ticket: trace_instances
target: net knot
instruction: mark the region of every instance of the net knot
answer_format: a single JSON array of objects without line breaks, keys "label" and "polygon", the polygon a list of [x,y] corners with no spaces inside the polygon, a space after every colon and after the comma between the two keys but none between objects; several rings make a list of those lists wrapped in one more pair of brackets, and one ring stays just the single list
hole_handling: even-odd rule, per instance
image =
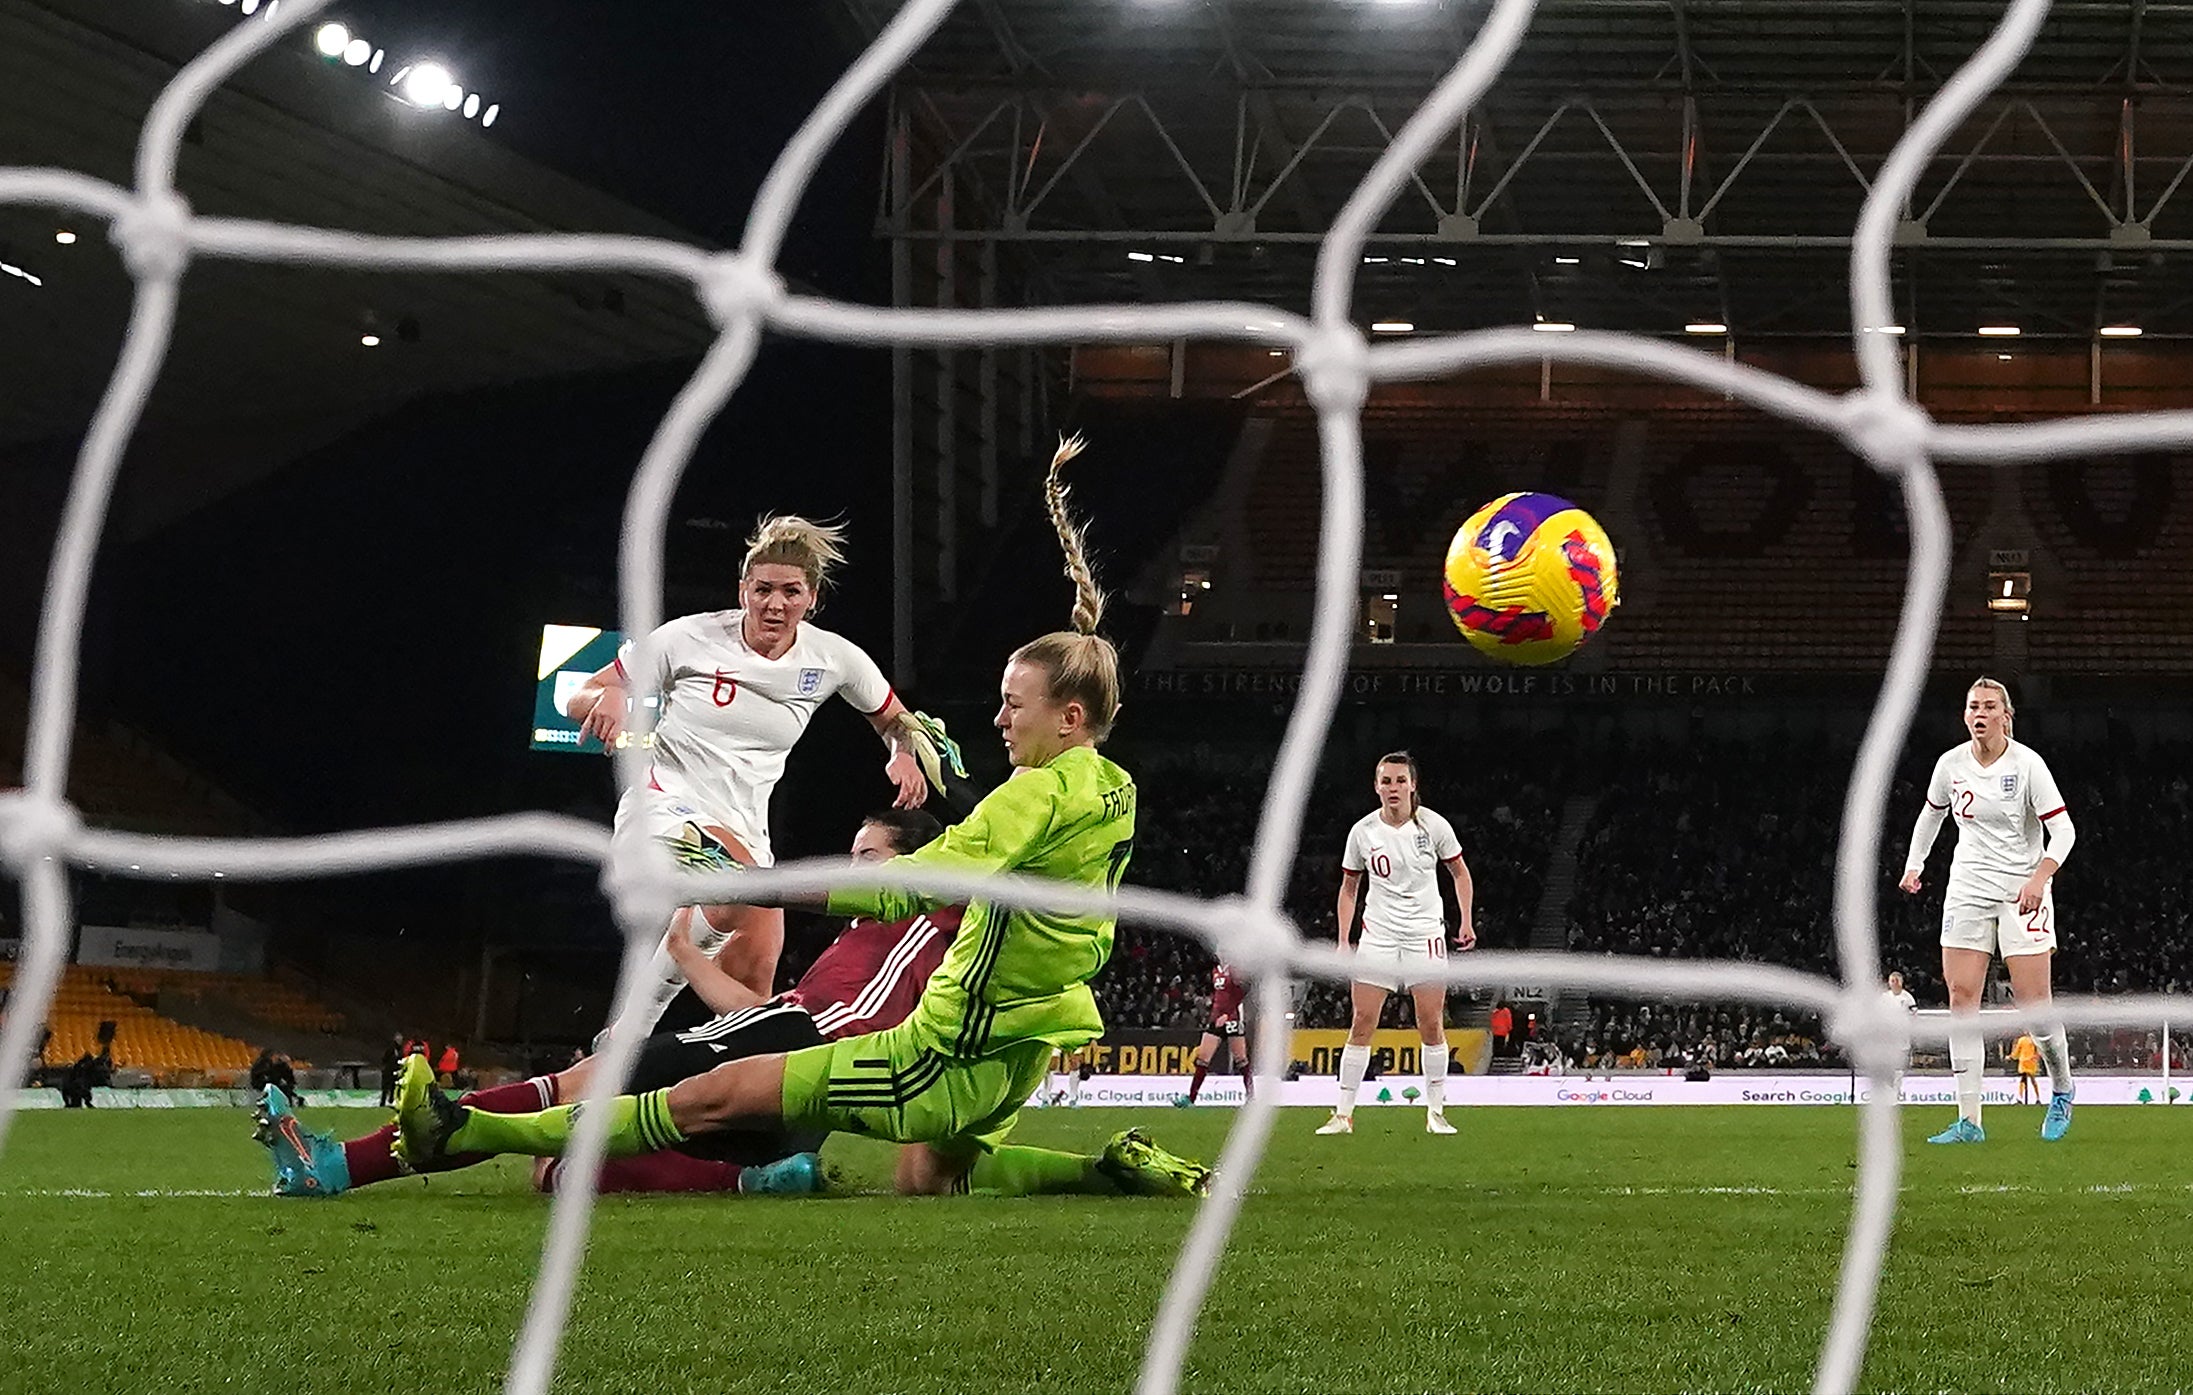
[{"label": "net knot", "polygon": [[700,279],[699,296],[719,331],[744,318],[764,316],[784,299],[786,290],[783,280],[768,266],[743,253],[731,252],[713,257]]},{"label": "net knot", "polygon": [[143,195],[113,222],[110,235],[132,277],[139,281],[176,279],[180,277],[191,255],[189,236],[191,209],[183,197],[170,191]]},{"label": "net knot", "polygon": [[21,870],[35,863],[60,857],[80,830],[82,822],[76,810],[66,802],[21,791],[0,794],[0,863]]},{"label": "net knot", "polygon": [[1296,349],[1295,368],[1303,383],[1306,397],[1320,413],[1359,413],[1366,399],[1370,382],[1370,356],[1368,342],[1350,327],[1334,326],[1320,329]]},{"label": "net knot", "polygon": [[1830,1037],[1840,1042],[1860,1072],[1876,1080],[1892,1079],[1907,1067],[1911,1043],[1911,1024],[1909,1011],[1877,989],[1861,986],[1848,990],[1827,1016],[1826,1027]]},{"label": "net knot", "polygon": [[1926,440],[1933,421],[1926,412],[1899,395],[1857,391],[1843,397],[1841,432],[1846,443],[1879,472],[1897,477],[1926,458]]},{"label": "net knot", "polygon": [[1277,909],[1261,909],[1243,897],[1231,896],[1214,903],[1208,938],[1216,958],[1245,978],[1254,979],[1285,971],[1300,937],[1292,922]]}]

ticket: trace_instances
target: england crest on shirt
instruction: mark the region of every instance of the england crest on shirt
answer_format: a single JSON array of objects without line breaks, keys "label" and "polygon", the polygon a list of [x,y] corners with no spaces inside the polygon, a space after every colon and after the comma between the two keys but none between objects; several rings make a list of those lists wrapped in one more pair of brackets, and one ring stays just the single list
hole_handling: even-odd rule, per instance
[{"label": "england crest on shirt", "polygon": [[1416,850],[1420,853],[1429,853],[1431,849],[1429,833],[1419,827],[1415,838]]},{"label": "england crest on shirt", "polygon": [[2001,797],[2005,799],[2014,798],[2017,792],[2018,778],[2017,773],[2008,773],[2000,776]]},{"label": "england crest on shirt", "polygon": [[812,696],[819,690],[823,675],[823,670],[818,668],[804,668],[800,670],[798,681],[798,691],[801,696]]}]

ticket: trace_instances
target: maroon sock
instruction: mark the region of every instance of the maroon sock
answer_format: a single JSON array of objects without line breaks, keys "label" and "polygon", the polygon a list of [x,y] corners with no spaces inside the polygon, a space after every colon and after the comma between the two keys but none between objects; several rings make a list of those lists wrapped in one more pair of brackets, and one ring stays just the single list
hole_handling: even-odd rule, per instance
[{"label": "maroon sock", "polygon": [[460,1097],[458,1103],[490,1113],[502,1114],[533,1113],[552,1107],[556,1102],[556,1086],[552,1077],[534,1077],[519,1082],[472,1091]]},{"label": "maroon sock", "polygon": [[1198,1063],[1194,1069],[1188,1094],[1188,1098],[1191,1103],[1196,1100],[1207,1074],[1207,1066]]},{"label": "maroon sock", "polygon": [[1250,1062],[1245,1059],[1238,1064],[1246,1098],[1253,1098],[1254,1091],[1253,1068]]},{"label": "maroon sock", "polygon": [[[650,1154],[607,1160],[601,1173],[599,1191],[603,1194],[625,1192],[684,1193],[701,1192],[735,1192],[742,1168],[736,1164],[698,1158],[672,1149]],[[561,1159],[555,1159],[536,1171],[536,1186],[541,1191],[553,1193],[558,1187],[564,1165]]]},{"label": "maroon sock", "polygon": [[393,1145],[397,1131],[392,1123],[364,1137],[346,1141],[342,1143],[352,1188],[395,1178],[403,1174],[394,1154]]}]

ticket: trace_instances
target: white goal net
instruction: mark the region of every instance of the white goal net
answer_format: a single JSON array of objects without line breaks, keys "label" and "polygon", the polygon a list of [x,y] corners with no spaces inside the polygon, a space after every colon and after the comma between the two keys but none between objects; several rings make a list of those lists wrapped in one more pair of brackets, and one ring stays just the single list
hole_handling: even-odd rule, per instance
[{"label": "white goal net", "polygon": [[[1853,245],[1850,302],[1861,388],[1840,398],[1716,357],[1631,335],[1497,329],[1373,346],[1351,318],[1352,283],[1366,241],[1407,179],[1495,81],[1527,32],[1535,0],[1496,0],[1466,52],[1355,190],[1319,252],[1309,317],[1247,302],[966,311],[875,308],[792,294],[773,270],[796,205],[823,154],[946,17],[956,0],[909,0],[801,127],[766,178],[737,251],[720,253],[664,240],[575,234],[410,239],[194,215],[174,181],[183,132],[212,92],[250,60],[325,8],[326,0],[291,0],[263,22],[240,24],[179,73],[148,113],[127,189],[68,170],[0,167],[0,203],[60,207],[105,222],[136,287],[117,365],[82,443],[43,598],[22,789],[0,797],[0,860],[21,883],[25,934],[0,1061],[22,1061],[60,977],[72,920],[68,867],[91,862],[159,877],[289,879],[499,855],[556,857],[600,863],[626,942],[618,1005],[636,1001],[673,898],[669,870],[644,849],[612,861],[606,828],[544,813],[292,839],[213,840],[141,836],[85,827],[67,798],[87,586],[119,465],[171,341],[181,279],[196,258],[477,273],[596,269],[660,276],[687,285],[713,319],[718,335],[644,451],[628,494],[619,564],[623,632],[644,637],[661,623],[663,537],[675,489],[701,433],[745,378],[764,331],[866,345],[1074,344],[1219,339],[1289,350],[1318,419],[1323,487],[1314,625],[1296,706],[1269,785],[1244,894],[1217,902],[1129,888],[1107,897],[1031,879],[896,878],[893,886],[1067,911],[1099,908],[1196,936],[1253,979],[1271,1021],[1282,1015],[1289,976],[1349,977],[1342,953],[1305,944],[1280,910],[1316,765],[1341,690],[1354,619],[1364,513],[1360,413],[1370,385],[1550,359],[1615,368],[1729,395],[1792,425],[1834,436],[1901,487],[1913,545],[1892,656],[1848,788],[1834,886],[1838,979],[1754,964],[1642,962],[1494,950],[1447,961],[1446,980],[1466,987],[1530,982],[1568,989],[1809,1007],[1866,1073],[1884,1079],[1901,1069],[1910,1036],[1938,1043],[1945,1030],[1888,1008],[1879,991],[1875,875],[1891,777],[1927,671],[1949,573],[1949,530],[1934,459],[1994,464],[2193,445],[2193,412],[2002,425],[1937,424],[1908,398],[1892,324],[1889,258],[1895,227],[1929,159],[2026,54],[2049,12],[2049,0],[2015,0],[1987,41],[1915,120],[1872,181]],[[549,1385],[591,1214],[610,1112],[597,1106],[627,1077],[637,1040],[620,1033],[607,1050],[554,1209],[531,1306],[513,1353],[508,1389],[538,1395]],[[1814,1389],[1844,1395],[1858,1379],[1898,1193],[1901,1143],[1890,1093],[1876,1089],[1862,1112],[1854,1212]],[[1154,1319],[1136,1389],[1151,1395],[1175,1391],[1199,1311],[1271,1132],[1277,1091],[1263,1088],[1240,1114]],[[2169,997],[2058,1000],[2051,1015],[2073,1026],[2158,1026],[2171,1014]],[[788,893],[883,880],[829,861],[741,874],[739,890]],[[1254,1069],[1268,1083],[1285,1067],[1286,1035],[1260,1039]],[[0,1148],[21,1100],[12,1079],[0,1095]],[[635,747],[619,774],[634,779]]]}]

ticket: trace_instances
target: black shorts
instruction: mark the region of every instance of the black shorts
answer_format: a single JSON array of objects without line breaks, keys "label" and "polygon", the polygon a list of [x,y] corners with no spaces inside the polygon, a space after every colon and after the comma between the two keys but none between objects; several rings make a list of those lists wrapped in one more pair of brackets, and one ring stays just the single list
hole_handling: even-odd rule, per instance
[{"label": "black shorts", "polygon": [[[771,1002],[723,1015],[684,1031],[657,1033],[643,1043],[627,1091],[636,1094],[666,1088],[732,1060],[794,1051],[825,1043],[809,1012],[790,1004]],[[819,1148],[824,1135],[812,1132],[794,1132],[775,1126],[762,1130],[731,1130],[678,1144],[678,1150],[694,1156],[748,1166]]]},{"label": "black shorts", "polygon": [[1242,1038],[1245,1034],[1245,1025],[1239,1017],[1211,1021],[1204,1030],[1206,1034],[1225,1039]]}]

